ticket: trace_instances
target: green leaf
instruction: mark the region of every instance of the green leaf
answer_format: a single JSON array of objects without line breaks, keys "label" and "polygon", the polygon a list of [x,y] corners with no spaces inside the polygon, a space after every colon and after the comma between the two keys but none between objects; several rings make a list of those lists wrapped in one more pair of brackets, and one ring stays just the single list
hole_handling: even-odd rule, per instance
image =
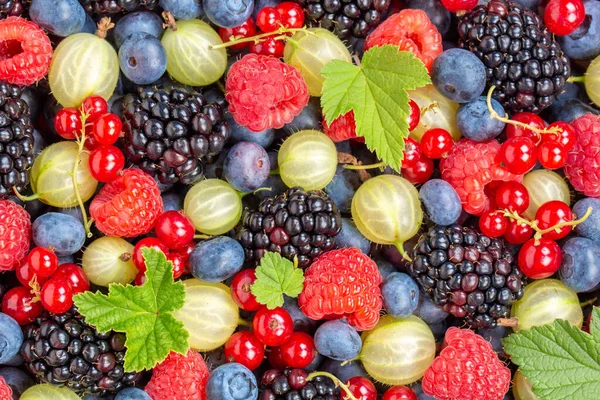
[{"label": "green leaf", "polygon": [[329,125],[338,117],[351,111],[354,113],[358,135],[364,137],[367,147],[376,152],[379,158],[398,172],[403,158],[404,142],[409,134],[407,120],[410,111],[407,90],[413,90],[431,83],[427,69],[412,53],[398,50],[396,46],[388,45],[369,49],[364,55],[360,67],[340,60],[334,60],[326,64],[320,72],[325,78],[321,100],[326,121]]},{"label": "green leaf", "polygon": [[124,359],[124,371],[140,371],[153,368],[156,364],[164,360],[171,351],[186,354],[189,347],[188,339],[189,335],[182,322],[174,318],[172,313],[184,306],[185,296],[185,288],[181,282],[174,282],[171,263],[162,252],[149,248],[143,248],[142,253],[146,263],[146,282],[140,286],[113,284],[109,285],[109,294],[86,292],[74,296],[74,302],[87,322],[102,332],[113,330],[126,333],[126,351]]},{"label": "green leaf", "polygon": [[256,280],[251,287],[251,291],[255,296],[258,303],[266,305],[271,310],[284,304],[284,294],[290,297],[297,297],[301,292],[303,288],[304,277],[302,270],[294,266],[292,262],[284,258],[279,254],[274,252],[267,252],[263,257],[260,264],[256,269]]},{"label": "green leaf", "polygon": [[528,381],[532,383],[534,392],[542,400],[597,400],[600,392],[600,309],[594,307],[591,328],[591,335],[586,333],[564,320],[556,320],[553,325],[540,326],[512,334],[503,340],[504,349],[511,357],[511,361],[517,365]]}]

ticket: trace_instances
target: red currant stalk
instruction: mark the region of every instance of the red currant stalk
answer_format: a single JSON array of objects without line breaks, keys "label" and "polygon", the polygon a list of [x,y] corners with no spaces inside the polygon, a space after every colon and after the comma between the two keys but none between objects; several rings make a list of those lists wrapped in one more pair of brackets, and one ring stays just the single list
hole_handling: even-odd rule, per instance
[{"label": "red currant stalk", "polygon": [[592,207],[588,207],[585,213],[581,218],[569,221],[561,222],[543,229],[539,228],[539,222],[536,220],[530,221],[522,217],[515,212],[510,211],[506,210],[502,210],[504,216],[523,224],[530,226],[535,232],[533,239],[537,242],[545,235],[552,232],[561,233],[562,228],[570,227],[574,227],[580,224],[586,220],[591,215],[592,211]]},{"label": "red currant stalk", "polygon": [[304,32],[307,34],[314,35],[314,33],[310,31],[306,27],[298,28],[287,28],[281,25],[279,28],[273,31],[251,36],[228,41],[221,44],[209,46],[209,50],[214,50],[231,47],[239,44],[246,43],[254,43],[254,45],[258,45],[261,41],[263,39],[274,36],[274,39],[280,40],[284,40],[291,41],[290,37],[285,34],[292,34],[298,32]]},{"label": "red currant stalk", "polygon": [[357,398],[346,384],[340,380],[334,375],[330,373],[322,371],[314,371],[307,376],[306,379],[307,382],[312,380],[314,378],[319,376],[323,376],[331,379],[335,384],[335,385],[340,387],[344,392],[340,398],[344,400],[362,400],[361,398]]}]

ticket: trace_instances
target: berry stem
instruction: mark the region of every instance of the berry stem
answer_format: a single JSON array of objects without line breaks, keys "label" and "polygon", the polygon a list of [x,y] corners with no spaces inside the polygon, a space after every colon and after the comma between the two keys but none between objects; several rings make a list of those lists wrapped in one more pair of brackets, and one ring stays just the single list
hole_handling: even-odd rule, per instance
[{"label": "berry stem", "polygon": [[515,328],[518,327],[518,318],[514,317],[512,318],[500,318],[496,321],[499,326]]},{"label": "berry stem", "polygon": [[572,76],[567,79],[567,82],[572,83],[578,83],[576,82],[584,83],[585,81],[585,76]]},{"label": "berry stem", "polygon": [[530,226],[535,232],[534,238],[537,242],[541,239],[544,234],[569,226],[573,227],[583,222],[591,215],[592,211],[592,207],[588,207],[585,214],[581,218],[570,221],[562,222],[546,229],[540,229],[537,220],[531,221],[527,219],[522,217],[517,213],[513,211],[505,210],[501,210],[504,216],[523,224]]},{"label": "berry stem", "polygon": [[379,168],[383,168],[387,165],[386,164],[385,162],[380,162],[378,163],[366,165],[357,165],[347,164],[343,165],[343,168],[353,170],[362,170]]},{"label": "berry stem", "polygon": [[598,297],[595,297],[583,302],[580,302],[580,307],[583,308],[587,306],[592,305],[598,300]]},{"label": "berry stem", "polygon": [[241,318],[239,318],[238,321],[238,326],[244,326],[252,328],[252,323]]},{"label": "berry stem", "polygon": [[404,248],[404,241],[400,240],[399,240],[394,243],[394,244],[404,259],[405,260],[408,262],[412,262],[412,260]]},{"label": "berry stem", "polygon": [[163,11],[162,14],[161,14],[165,22],[164,24],[163,22],[163,28],[166,29],[170,29],[175,32],[178,28],[174,17],[169,11]]},{"label": "berry stem", "polygon": [[19,193],[15,186],[14,188],[13,186],[13,191],[15,194],[21,201],[26,202],[35,200],[39,199],[40,195],[37,193],[33,194],[29,196],[25,196]]},{"label": "berry stem", "polygon": [[[79,166],[81,162],[81,155],[84,150],[85,143],[86,137],[86,123],[88,116],[81,106],[80,115],[82,125],[81,134],[76,140],[78,145],[78,150],[73,169],[71,175],[75,193],[78,203],[82,213],[83,223],[86,233],[87,237],[90,238],[93,236],[90,230],[91,225],[88,221],[88,218],[84,203],[81,197],[78,186],[78,182],[77,171]],[[108,20],[110,21],[110,17]]]},{"label": "berry stem", "polygon": [[[308,34],[314,34],[309,31],[307,27],[299,28],[287,28],[282,26],[276,30],[271,32],[263,33],[253,36],[232,40],[228,41],[228,42],[212,46],[209,46],[209,49],[214,50],[230,47],[238,44],[245,43],[250,43],[252,42],[256,44],[260,43],[260,40],[272,36],[279,36],[283,35],[287,33],[306,32]],[[288,36],[284,36],[280,38],[287,40]]]},{"label": "berry stem", "polygon": [[345,384],[334,375],[327,372],[320,371],[316,371],[311,373],[307,376],[306,381],[309,381],[318,376],[323,376],[329,378],[333,381],[335,385],[341,387],[344,391],[346,393],[345,400],[361,400],[354,396],[346,384]]},{"label": "berry stem", "polygon": [[436,109],[434,108],[439,108],[439,103],[436,101],[432,102],[432,103],[425,107],[421,107],[420,110],[421,117],[430,111],[434,111]]},{"label": "berry stem", "polygon": [[105,39],[107,35],[108,30],[109,30],[115,27],[115,24],[112,22],[110,17],[103,17],[100,21],[97,26],[97,31],[96,29],[95,35],[102,39]]},{"label": "berry stem", "polygon": [[194,235],[194,239],[197,239],[204,240],[212,238],[213,237],[209,235],[199,234],[198,235]]}]

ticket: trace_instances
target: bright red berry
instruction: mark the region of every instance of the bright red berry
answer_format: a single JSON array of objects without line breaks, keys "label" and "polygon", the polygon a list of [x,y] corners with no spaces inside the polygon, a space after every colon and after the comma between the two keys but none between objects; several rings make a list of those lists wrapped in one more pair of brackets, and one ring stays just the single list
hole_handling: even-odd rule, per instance
[{"label": "bright red berry", "polygon": [[532,169],[535,165],[537,161],[537,149],[534,141],[528,137],[514,137],[503,143],[500,152],[500,156],[503,163],[508,172],[518,175],[524,174]]},{"label": "bright red berry", "polygon": [[68,140],[72,140],[81,135],[82,128],[82,124],[80,112],[76,108],[68,107],[69,108],[64,108],[58,111],[54,119],[54,127],[59,136]]},{"label": "bright red berry", "polygon": [[510,181],[501,184],[501,185],[496,192],[495,199],[497,208],[503,210],[508,210],[521,214],[525,212],[529,206],[530,200],[528,189],[522,184],[518,182]]},{"label": "bright red berry", "polygon": [[66,263],[60,265],[55,273],[54,273],[52,278],[65,279],[63,280],[67,281],[72,290],[74,294],[81,293],[90,290],[90,284],[88,279],[85,273],[82,268],[75,264],[71,263]]},{"label": "bright red berry", "polygon": [[248,311],[255,311],[261,308],[263,306],[256,301],[256,297],[251,293],[251,286],[256,280],[255,269],[247,269],[239,272],[232,279],[230,287],[232,298],[241,309]]},{"label": "bright red berry", "polygon": [[171,250],[169,254],[173,254],[178,256],[180,257],[184,267],[184,273],[190,273],[189,269],[188,260],[196,245],[196,242],[193,241],[184,247],[180,249],[175,250]]},{"label": "bright red berry", "polygon": [[354,117],[354,112],[351,111],[340,116],[334,120],[331,124],[328,124],[324,116],[322,123],[323,128],[323,132],[331,138],[335,142],[339,142],[351,139],[362,142],[364,142],[364,138],[356,135],[356,125]]},{"label": "bright red berry", "polygon": [[430,178],[433,173],[434,169],[434,162],[429,158],[423,155],[413,166],[410,166],[401,168],[401,175],[410,182],[414,184],[422,184],[426,182]]},{"label": "bright red berry", "polygon": [[157,238],[170,249],[177,249],[185,247],[187,245],[193,240],[195,232],[195,227],[189,218],[181,212],[171,210],[163,213],[159,217],[154,228]]},{"label": "bright red berry", "polygon": [[518,255],[518,265],[522,272],[528,277],[532,279],[542,279],[550,277],[557,272],[562,261],[562,253],[560,248],[555,241],[543,238],[537,240],[533,238],[527,241],[521,248]]},{"label": "bright red berry", "polygon": [[55,278],[53,277],[44,284],[41,290],[40,296],[40,300],[44,308],[48,311],[55,314],[61,314],[69,310],[73,304],[73,291],[68,282],[64,279]]},{"label": "bright red berry", "polygon": [[509,219],[508,226],[504,235],[505,240],[512,244],[523,244],[532,237],[533,233],[533,228],[529,225],[525,223],[516,221],[518,220]]},{"label": "bright red berry", "polygon": [[249,48],[250,52],[256,54],[278,58],[282,57],[284,52],[285,44],[282,40],[275,40],[273,35],[259,40],[259,43],[250,42]]},{"label": "bright red berry", "polygon": [[551,170],[561,168],[565,165],[568,156],[567,152],[562,145],[558,142],[542,142],[538,148],[537,153],[537,157],[544,168]]},{"label": "bright red berry", "polygon": [[[256,26],[252,17],[251,17],[240,25],[236,27],[232,28],[227,28],[219,27],[218,31],[221,38],[224,43],[226,43],[233,40],[245,38],[253,36],[256,34]],[[248,42],[241,43],[230,46],[230,48],[236,50],[240,50],[248,46]]]},{"label": "bright red berry", "polygon": [[83,111],[88,115],[86,122],[94,122],[99,119],[103,115],[108,113],[108,104],[105,99],[100,96],[94,95],[85,99],[82,104]]},{"label": "bright red berry", "polygon": [[[573,220],[573,213],[569,206],[563,202],[558,200],[554,200],[542,204],[537,210],[535,218],[537,220],[538,226],[542,231],[561,223],[570,222]],[[544,234],[543,237],[547,239],[556,240],[566,237],[571,232],[572,228],[571,226],[566,226]]]},{"label": "bright red berry", "polygon": [[162,400],[189,399],[206,400],[206,390],[205,390],[210,373],[202,355],[193,349],[189,349],[186,356],[175,352],[171,352],[164,361],[155,366],[152,372],[152,377],[144,389],[152,400]]},{"label": "bright red berry", "polygon": [[387,390],[384,394],[381,400],[418,400],[416,394],[409,388],[405,386],[394,386]]},{"label": "bright red berry", "polygon": [[268,346],[279,346],[286,342],[292,335],[294,326],[293,321],[289,313],[284,309],[280,307],[270,310],[264,306],[254,316],[252,325],[254,332],[261,342]]},{"label": "bright red berry", "polygon": [[544,22],[550,32],[559,36],[564,36],[573,33],[583,22],[585,18],[585,8],[582,0],[551,0],[546,6],[544,14]]},{"label": "bright red berry", "polygon": [[[352,394],[357,400],[377,400],[378,396],[377,394],[377,390],[372,382],[368,379],[364,377],[360,376],[356,376],[347,380],[345,383],[349,390]],[[348,400],[349,398],[345,392],[342,392],[340,399],[343,400]]]},{"label": "bright red berry", "polygon": [[0,376],[0,399],[12,400],[14,398],[13,395],[13,391],[11,386],[5,381],[4,377]]},{"label": "bright red berry", "polygon": [[100,146],[96,148],[90,153],[89,160],[89,167],[91,175],[98,181],[104,183],[113,181],[118,178],[125,165],[125,158],[120,149],[112,145],[107,146]]},{"label": "bright red berry", "polygon": [[502,236],[506,231],[508,226],[508,222],[502,211],[486,212],[480,217],[479,222],[479,227],[482,233],[486,236],[492,238],[496,238]]},{"label": "bright red berry", "polygon": [[[537,129],[545,129],[546,125],[545,121],[542,118],[535,114],[530,112],[522,112],[514,115],[511,119],[514,121],[520,122],[527,125]],[[532,130],[519,126],[508,124],[506,127],[506,137],[509,139],[516,137],[528,137],[532,139],[536,144],[540,142],[540,135]]]},{"label": "bright red berry", "polygon": [[185,255],[176,253],[177,252],[171,252],[166,255],[167,260],[172,262],[173,268],[173,278],[177,279],[184,273],[186,269],[187,259]]},{"label": "bright red berry", "polygon": [[542,142],[550,142],[552,141],[560,143],[564,148],[566,152],[570,151],[574,146],[577,140],[577,135],[573,127],[568,123],[561,121],[557,121],[548,126],[548,129],[555,128],[559,128],[560,132],[556,134],[546,134],[542,135]]},{"label": "bright red berry", "polygon": [[91,151],[95,149],[101,145],[96,141],[95,137],[87,132],[87,127],[86,129],[86,136],[85,147],[86,149]]},{"label": "bright red berry", "polygon": [[442,3],[446,9],[452,12],[456,13],[460,11],[466,11],[470,10],[477,5],[477,0],[442,0]]},{"label": "bright red berry", "polygon": [[564,173],[576,191],[580,192],[589,197],[600,198],[600,168],[597,168],[600,157],[600,146],[598,145],[600,138],[600,116],[587,113],[570,123],[576,133],[576,139],[575,144],[569,153],[567,162],[564,167]]},{"label": "bright red berry", "polygon": [[294,368],[304,368],[311,364],[317,354],[314,343],[314,340],[312,336],[303,332],[293,332],[289,339],[279,347],[281,355],[287,366]]},{"label": "bright red berry", "polygon": [[146,281],[146,278],[145,271],[139,271],[134,280],[134,285],[139,286],[143,285]]},{"label": "bright red berry", "polygon": [[30,251],[27,260],[27,262],[32,272],[36,275],[43,278],[48,278],[57,270],[59,263],[57,255],[52,250],[42,247],[36,247]]},{"label": "bright red berry", "polygon": [[453,139],[449,132],[444,129],[438,128],[428,130],[424,133],[421,139],[421,147],[424,155],[432,159],[437,159],[442,158],[443,155],[449,152],[453,144]]},{"label": "bright red berry", "polygon": [[107,146],[115,143],[118,139],[122,130],[122,123],[119,117],[114,114],[108,113],[99,117],[93,124],[92,130],[94,137],[99,144]]},{"label": "bright red berry", "polygon": [[257,13],[256,18],[256,24],[259,29],[265,33],[272,32],[278,29],[282,23],[280,15],[278,11],[273,7],[264,7]]},{"label": "bright red berry", "polygon": [[275,7],[275,9],[279,16],[279,19],[284,27],[289,28],[302,28],[305,19],[304,14],[302,7],[298,3],[286,1],[281,3]]},{"label": "bright red berry", "polygon": [[268,359],[269,365],[273,368],[281,370],[287,367],[286,362],[283,360],[281,352],[279,347],[275,347],[270,349],[270,351],[268,355]]},{"label": "bright red berry", "polygon": [[28,287],[22,286],[18,286],[9,290],[2,299],[2,312],[10,316],[20,325],[25,325],[30,323],[42,313],[44,307]]},{"label": "bright red berry", "polygon": [[15,270],[16,276],[20,283],[24,286],[29,287],[34,278],[39,286],[43,285],[47,280],[47,278],[43,278],[38,276],[31,271],[27,262],[22,262]]},{"label": "bright red berry", "polygon": [[422,151],[421,144],[414,139],[410,137],[405,140],[404,156],[402,162],[402,168],[410,168],[415,166],[422,156]]},{"label": "bright red berry", "polygon": [[31,236],[31,222],[29,213],[21,206],[9,200],[0,200],[0,272],[14,269],[24,261],[30,248]]},{"label": "bright red berry", "polygon": [[225,357],[228,362],[236,362],[241,364],[252,370],[256,369],[262,362],[265,355],[264,346],[254,333],[247,331],[241,331],[234,334],[229,338],[224,347],[224,351]]},{"label": "bright red berry", "polygon": [[146,270],[145,259],[144,261],[142,250],[144,248],[149,248],[157,250],[163,252],[166,256],[169,252],[168,247],[164,243],[158,239],[153,237],[142,238],[134,247],[133,256],[133,262],[137,269],[141,272],[145,272]]},{"label": "bright red berry", "polygon": [[421,111],[419,106],[415,101],[411,99],[409,102],[410,112],[408,117],[407,120],[409,131],[413,131],[418,125],[420,121],[421,115]]}]

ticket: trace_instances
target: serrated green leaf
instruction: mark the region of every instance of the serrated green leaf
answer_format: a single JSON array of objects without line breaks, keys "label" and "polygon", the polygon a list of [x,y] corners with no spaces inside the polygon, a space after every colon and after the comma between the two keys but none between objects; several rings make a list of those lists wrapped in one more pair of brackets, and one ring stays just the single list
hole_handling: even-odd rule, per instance
[{"label": "serrated green leaf", "polygon": [[251,291],[256,298],[257,302],[265,305],[271,310],[284,304],[284,294],[293,298],[298,296],[301,292],[303,288],[304,277],[301,269],[294,267],[293,262],[281,257],[280,253],[268,252],[262,257],[260,265],[255,270],[256,280],[251,287]]},{"label": "serrated green leaf", "polygon": [[542,400],[565,400],[569,399],[588,400],[598,400],[600,391],[600,331],[598,323],[600,319],[600,309],[594,308],[591,331],[592,335],[586,333],[564,320],[556,320],[553,325],[540,326],[512,334],[503,340],[504,349],[511,357],[511,361],[517,365],[528,381],[532,383],[534,392]]},{"label": "serrated green leaf", "polygon": [[185,330],[183,323],[173,317],[171,313],[181,308],[185,300],[185,288],[181,282],[174,282],[171,263],[162,252],[149,248],[143,248],[142,253],[147,267],[145,284],[138,286],[114,284],[109,285],[109,294],[86,292],[74,296],[74,303],[89,324],[93,325],[101,332],[113,330],[126,334],[126,351],[124,361],[124,371],[140,371],[153,368],[156,364],[164,360],[172,350],[185,355],[189,347],[188,341],[189,333]]},{"label": "serrated green leaf", "polygon": [[413,90],[431,83],[427,70],[421,61],[415,58],[412,53],[398,50],[396,46],[388,45],[369,49],[364,55],[360,66],[356,66],[340,60],[333,60],[324,66],[320,73],[325,77],[321,99],[321,103],[326,120],[329,125],[339,116],[353,111],[358,135],[364,137],[367,148],[376,152],[379,158],[398,172],[403,158],[404,142],[409,134],[407,120],[410,111],[407,90]]}]

